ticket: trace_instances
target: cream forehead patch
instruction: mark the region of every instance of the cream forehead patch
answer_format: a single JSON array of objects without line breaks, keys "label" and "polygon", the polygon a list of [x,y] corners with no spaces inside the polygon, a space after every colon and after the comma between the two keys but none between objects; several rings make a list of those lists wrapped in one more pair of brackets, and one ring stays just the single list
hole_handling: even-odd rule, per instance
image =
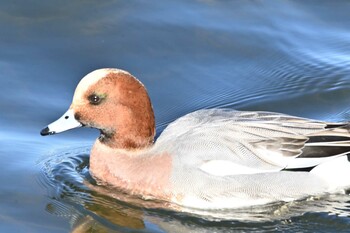
[{"label": "cream forehead patch", "polygon": [[73,101],[74,102],[81,100],[83,98],[84,94],[89,88],[89,87],[93,85],[106,76],[111,73],[117,73],[115,74],[121,73],[130,75],[128,72],[123,70],[111,68],[105,68],[103,69],[99,69],[91,72],[82,78],[77,87],[74,94]]}]

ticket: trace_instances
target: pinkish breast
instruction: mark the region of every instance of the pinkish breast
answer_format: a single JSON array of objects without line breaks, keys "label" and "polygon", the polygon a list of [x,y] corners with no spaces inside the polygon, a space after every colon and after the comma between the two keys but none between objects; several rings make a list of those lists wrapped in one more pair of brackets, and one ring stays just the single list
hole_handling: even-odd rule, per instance
[{"label": "pinkish breast", "polygon": [[136,154],[135,152],[129,153],[123,150],[114,150],[104,145],[97,141],[92,149],[90,157],[90,172],[94,178],[101,182],[124,190],[133,195],[139,195],[145,198],[153,198],[163,200],[171,200],[171,186],[170,181],[172,161],[170,155],[166,153],[154,155],[153,154],[141,153]]}]

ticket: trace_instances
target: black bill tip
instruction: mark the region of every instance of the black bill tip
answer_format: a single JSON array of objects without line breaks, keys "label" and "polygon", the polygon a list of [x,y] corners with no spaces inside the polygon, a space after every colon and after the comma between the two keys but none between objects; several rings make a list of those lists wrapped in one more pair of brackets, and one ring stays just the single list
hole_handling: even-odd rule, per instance
[{"label": "black bill tip", "polygon": [[56,132],[52,132],[51,130],[51,133],[48,127],[47,127],[45,128],[42,130],[41,130],[40,134],[42,135],[40,136],[45,136],[54,134]]}]

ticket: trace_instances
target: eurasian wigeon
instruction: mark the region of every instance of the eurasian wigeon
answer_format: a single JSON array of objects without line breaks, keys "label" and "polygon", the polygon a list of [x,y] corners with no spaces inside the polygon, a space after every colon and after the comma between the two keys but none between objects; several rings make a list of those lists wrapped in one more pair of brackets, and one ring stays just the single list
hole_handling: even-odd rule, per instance
[{"label": "eurasian wigeon", "polygon": [[41,135],[50,135],[78,127],[86,126],[99,129],[101,133],[91,150],[90,159],[90,173],[100,183],[114,186],[146,199],[162,200],[188,208],[210,209],[235,208],[262,204],[279,201],[289,201],[325,193],[343,191],[350,186],[350,144],[349,123],[331,123],[269,112],[236,111],[229,109],[210,109],[195,111],[176,120],[167,127],[154,143],[155,119],[150,99],[144,85],[128,72],[117,69],[99,69],[88,74],[80,82],[75,91],[72,103],[68,111],[60,118],[41,131]]}]

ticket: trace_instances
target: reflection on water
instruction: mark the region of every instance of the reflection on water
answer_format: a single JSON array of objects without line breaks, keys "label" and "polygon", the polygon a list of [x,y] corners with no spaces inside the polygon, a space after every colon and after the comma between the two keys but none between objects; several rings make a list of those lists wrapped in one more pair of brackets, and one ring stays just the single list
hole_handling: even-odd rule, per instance
[{"label": "reflection on water", "polygon": [[[68,219],[72,227],[72,232],[126,232],[130,231],[151,232],[227,232],[233,230],[251,230],[253,225],[258,230],[274,230],[295,227],[294,230],[303,229],[303,219],[307,216],[309,224],[316,224],[319,229],[325,227],[333,230],[335,226],[340,229],[350,226],[350,199],[348,195],[336,195],[317,197],[311,197],[307,200],[302,200],[289,203],[278,203],[256,207],[235,210],[209,211],[204,211],[192,213],[178,213],[161,208],[162,204],[148,200],[143,200],[130,196],[122,191],[106,187],[98,186],[89,174],[89,146],[84,147],[66,148],[54,152],[47,158],[40,163],[42,173],[39,177],[40,182],[48,190],[51,201],[47,204],[46,209],[51,214]],[[336,221],[329,221],[333,216],[337,216]],[[324,215],[329,216],[324,219]]]}]

